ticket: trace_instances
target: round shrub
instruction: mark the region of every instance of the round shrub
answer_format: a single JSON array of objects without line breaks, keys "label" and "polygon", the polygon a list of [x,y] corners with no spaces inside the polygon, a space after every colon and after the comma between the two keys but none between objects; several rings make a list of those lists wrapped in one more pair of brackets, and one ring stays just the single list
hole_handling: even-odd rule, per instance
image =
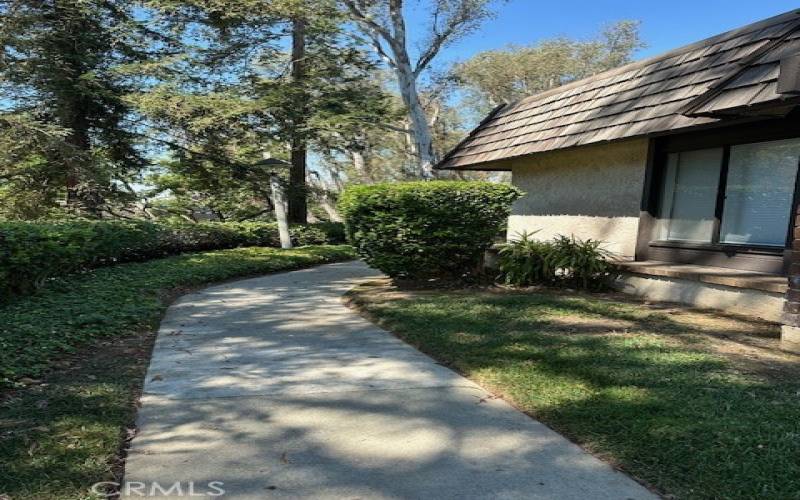
[{"label": "round shrub", "polygon": [[348,238],[365,261],[390,276],[416,279],[434,277],[460,277],[475,271],[485,251],[505,224],[512,204],[522,193],[511,185],[482,182],[454,181],[421,181],[415,182],[352,186],[340,196],[339,208],[344,218]]}]

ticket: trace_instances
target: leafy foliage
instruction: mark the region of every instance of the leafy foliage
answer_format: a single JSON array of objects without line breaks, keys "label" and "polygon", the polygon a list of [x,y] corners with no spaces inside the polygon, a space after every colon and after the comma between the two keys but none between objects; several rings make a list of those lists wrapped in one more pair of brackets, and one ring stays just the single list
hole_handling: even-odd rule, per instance
[{"label": "leafy foliage", "polygon": [[574,237],[560,236],[551,241],[536,240],[533,235],[526,232],[521,234],[517,240],[505,244],[499,251],[499,268],[506,283],[518,286],[528,286],[536,284],[571,286],[586,289],[594,289],[601,288],[613,267],[609,260],[611,253],[601,247],[602,242],[590,239],[581,240]]},{"label": "leafy foliage", "polygon": [[[0,222],[0,294],[29,292],[55,276],[127,261],[138,261],[186,252],[252,246],[280,247],[277,224],[252,222],[234,223],[161,224],[142,221],[64,221],[36,223],[16,222]],[[298,245],[313,245],[344,242],[343,230],[333,222],[319,225],[292,226],[291,231],[293,242]]]},{"label": "leafy foliage", "polygon": [[344,218],[349,239],[356,247],[357,251],[367,262],[393,277],[418,278],[437,276],[459,277],[475,271],[485,251],[492,243],[510,213],[511,203],[522,194],[513,186],[484,182],[434,181],[354,186],[347,189],[340,198],[339,207]]},{"label": "leafy foliage", "polygon": [[2,0],[0,6],[3,28],[0,32],[0,86],[4,98],[3,112],[0,116],[0,142],[6,142],[17,133],[20,122],[48,124],[37,128],[58,127],[62,133],[50,134],[47,141],[26,141],[32,148],[25,150],[26,160],[21,165],[0,156],[0,194],[14,209],[2,211],[25,216],[38,206],[22,194],[27,193],[46,210],[56,208],[55,198],[59,196],[69,210],[99,216],[108,201],[131,199],[132,191],[126,187],[145,163],[134,126],[129,123],[133,113],[125,99],[126,94],[148,85],[143,75],[120,70],[125,66],[153,60],[169,43],[155,32],[144,27],[138,18],[135,4],[121,0],[92,0],[76,1]]},{"label": "leafy foliage", "polygon": [[312,246],[290,250],[263,248],[245,248],[181,255],[139,263],[133,263],[93,270],[82,274],[53,278],[34,295],[17,298],[0,307],[0,388],[23,376],[35,377],[48,368],[55,354],[71,351],[95,338],[119,336],[135,332],[139,328],[155,326],[165,307],[158,293],[177,287],[190,286],[236,277],[299,267],[352,258],[352,250],[346,246]]},{"label": "leafy foliage", "polygon": [[477,97],[479,103],[484,103],[482,111],[505,102],[512,102],[527,96],[628,63],[635,51],[643,46],[639,36],[639,23],[635,21],[621,21],[607,27],[595,40],[582,41],[563,38],[546,40],[532,46],[511,46],[505,49],[485,51],[456,66],[453,72],[454,77]]},{"label": "leafy foliage", "polygon": [[[169,200],[156,208],[191,217],[193,212],[211,211],[223,220],[251,219],[272,211],[267,180],[275,166],[258,165],[265,150],[279,158],[292,160],[294,174],[287,181],[290,214],[300,215],[303,198],[324,197],[332,187],[320,181],[307,186],[300,163],[306,148],[323,153],[349,145],[367,124],[383,121],[389,105],[386,92],[374,81],[375,62],[344,29],[343,22],[334,0],[243,0],[238,2],[207,0],[174,1],[154,0],[152,4],[177,26],[195,32],[196,43],[186,49],[185,56],[192,64],[182,70],[182,78],[172,79],[134,98],[138,109],[152,121],[151,132],[170,154],[146,181],[155,187],[150,194],[168,194]],[[291,41],[294,22],[302,19],[304,54],[297,58],[285,48]]]}]

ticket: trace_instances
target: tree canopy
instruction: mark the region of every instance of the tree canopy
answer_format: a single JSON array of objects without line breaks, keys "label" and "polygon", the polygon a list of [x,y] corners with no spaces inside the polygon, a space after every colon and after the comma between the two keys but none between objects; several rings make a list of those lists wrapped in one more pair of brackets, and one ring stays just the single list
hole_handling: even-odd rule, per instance
[{"label": "tree canopy", "polygon": [[484,104],[483,109],[518,99],[631,62],[634,52],[644,46],[640,38],[638,21],[625,20],[609,25],[595,38],[588,40],[574,40],[563,37],[539,42],[528,46],[509,46],[504,49],[481,52],[455,67],[452,73],[458,82],[462,85]]},{"label": "tree canopy", "polygon": [[8,141],[25,130],[35,130],[35,135],[23,141],[28,145],[0,164],[0,173],[4,180],[2,191],[11,194],[2,210],[7,214],[34,216],[52,206],[60,195],[67,210],[98,216],[109,200],[133,195],[127,185],[145,164],[135,131],[133,113],[124,96],[148,84],[142,76],[123,70],[127,66],[153,60],[168,43],[138,19],[132,3],[121,0],[88,0],[77,2],[66,0],[0,0],[0,17],[3,21],[0,31],[0,86],[4,99],[0,116],[1,141]]},{"label": "tree canopy", "polygon": [[[496,103],[512,100],[628,62],[641,44],[636,21],[612,24],[591,41],[560,39],[481,53],[451,68],[439,61],[440,51],[481,27],[504,2],[500,0],[427,0],[415,4],[398,0],[141,0],[0,0],[0,180],[0,219],[30,219],[75,216],[98,218],[175,218],[189,221],[267,219],[274,217],[269,178],[276,171],[288,188],[289,212],[297,221],[336,217],[333,201],[346,184],[430,178],[434,161],[465,135],[474,117]],[[414,9],[423,29],[408,30],[409,14]],[[480,174],[436,174],[443,177]]]}]

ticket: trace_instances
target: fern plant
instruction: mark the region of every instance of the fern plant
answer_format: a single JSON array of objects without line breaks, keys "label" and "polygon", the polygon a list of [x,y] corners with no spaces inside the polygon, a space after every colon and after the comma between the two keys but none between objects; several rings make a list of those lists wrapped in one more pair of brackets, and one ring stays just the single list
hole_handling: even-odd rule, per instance
[{"label": "fern plant", "polygon": [[503,281],[507,284],[518,286],[529,286],[535,284],[569,286],[585,289],[593,289],[602,288],[613,267],[610,261],[614,254],[602,248],[602,241],[589,239],[583,240],[577,238],[560,235],[550,241],[542,241],[534,239],[534,233],[522,232],[517,239],[504,245],[499,252],[499,267]]},{"label": "fern plant", "polygon": [[505,283],[517,286],[526,286],[551,282],[555,276],[555,268],[550,264],[551,260],[552,246],[547,242],[540,241],[533,238],[533,233],[524,232],[519,234],[517,239],[502,246],[499,252],[498,265]]}]

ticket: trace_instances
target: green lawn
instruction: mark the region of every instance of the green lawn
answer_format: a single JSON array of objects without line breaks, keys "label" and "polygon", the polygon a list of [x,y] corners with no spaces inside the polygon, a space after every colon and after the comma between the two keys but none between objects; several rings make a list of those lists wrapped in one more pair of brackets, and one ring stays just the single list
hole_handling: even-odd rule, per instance
[{"label": "green lawn", "polygon": [[85,274],[51,281],[34,295],[17,299],[0,307],[0,498],[6,495],[13,499],[87,499],[89,485],[99,481],[111,480],[120,472],[119,451],[133,421],[135,400],[141,387],[156,327],[170,299],[182,290],[221,280],[303,267],[354,258],[348,246],[321,246],[284,250],[269,248],[246,248],[191,254],[94,270]]},{"label": "green lawn", "polygon": [[417,347],[511,401],[515,405],[662,493],[679,498],[800,498],[800,358],[775,350],[775,325],[682,310],[657,308],[631,301],[552,292],[446,291],[396,291],[382,283],[359,287],[352,295],[352,302],[369,316]]}]

